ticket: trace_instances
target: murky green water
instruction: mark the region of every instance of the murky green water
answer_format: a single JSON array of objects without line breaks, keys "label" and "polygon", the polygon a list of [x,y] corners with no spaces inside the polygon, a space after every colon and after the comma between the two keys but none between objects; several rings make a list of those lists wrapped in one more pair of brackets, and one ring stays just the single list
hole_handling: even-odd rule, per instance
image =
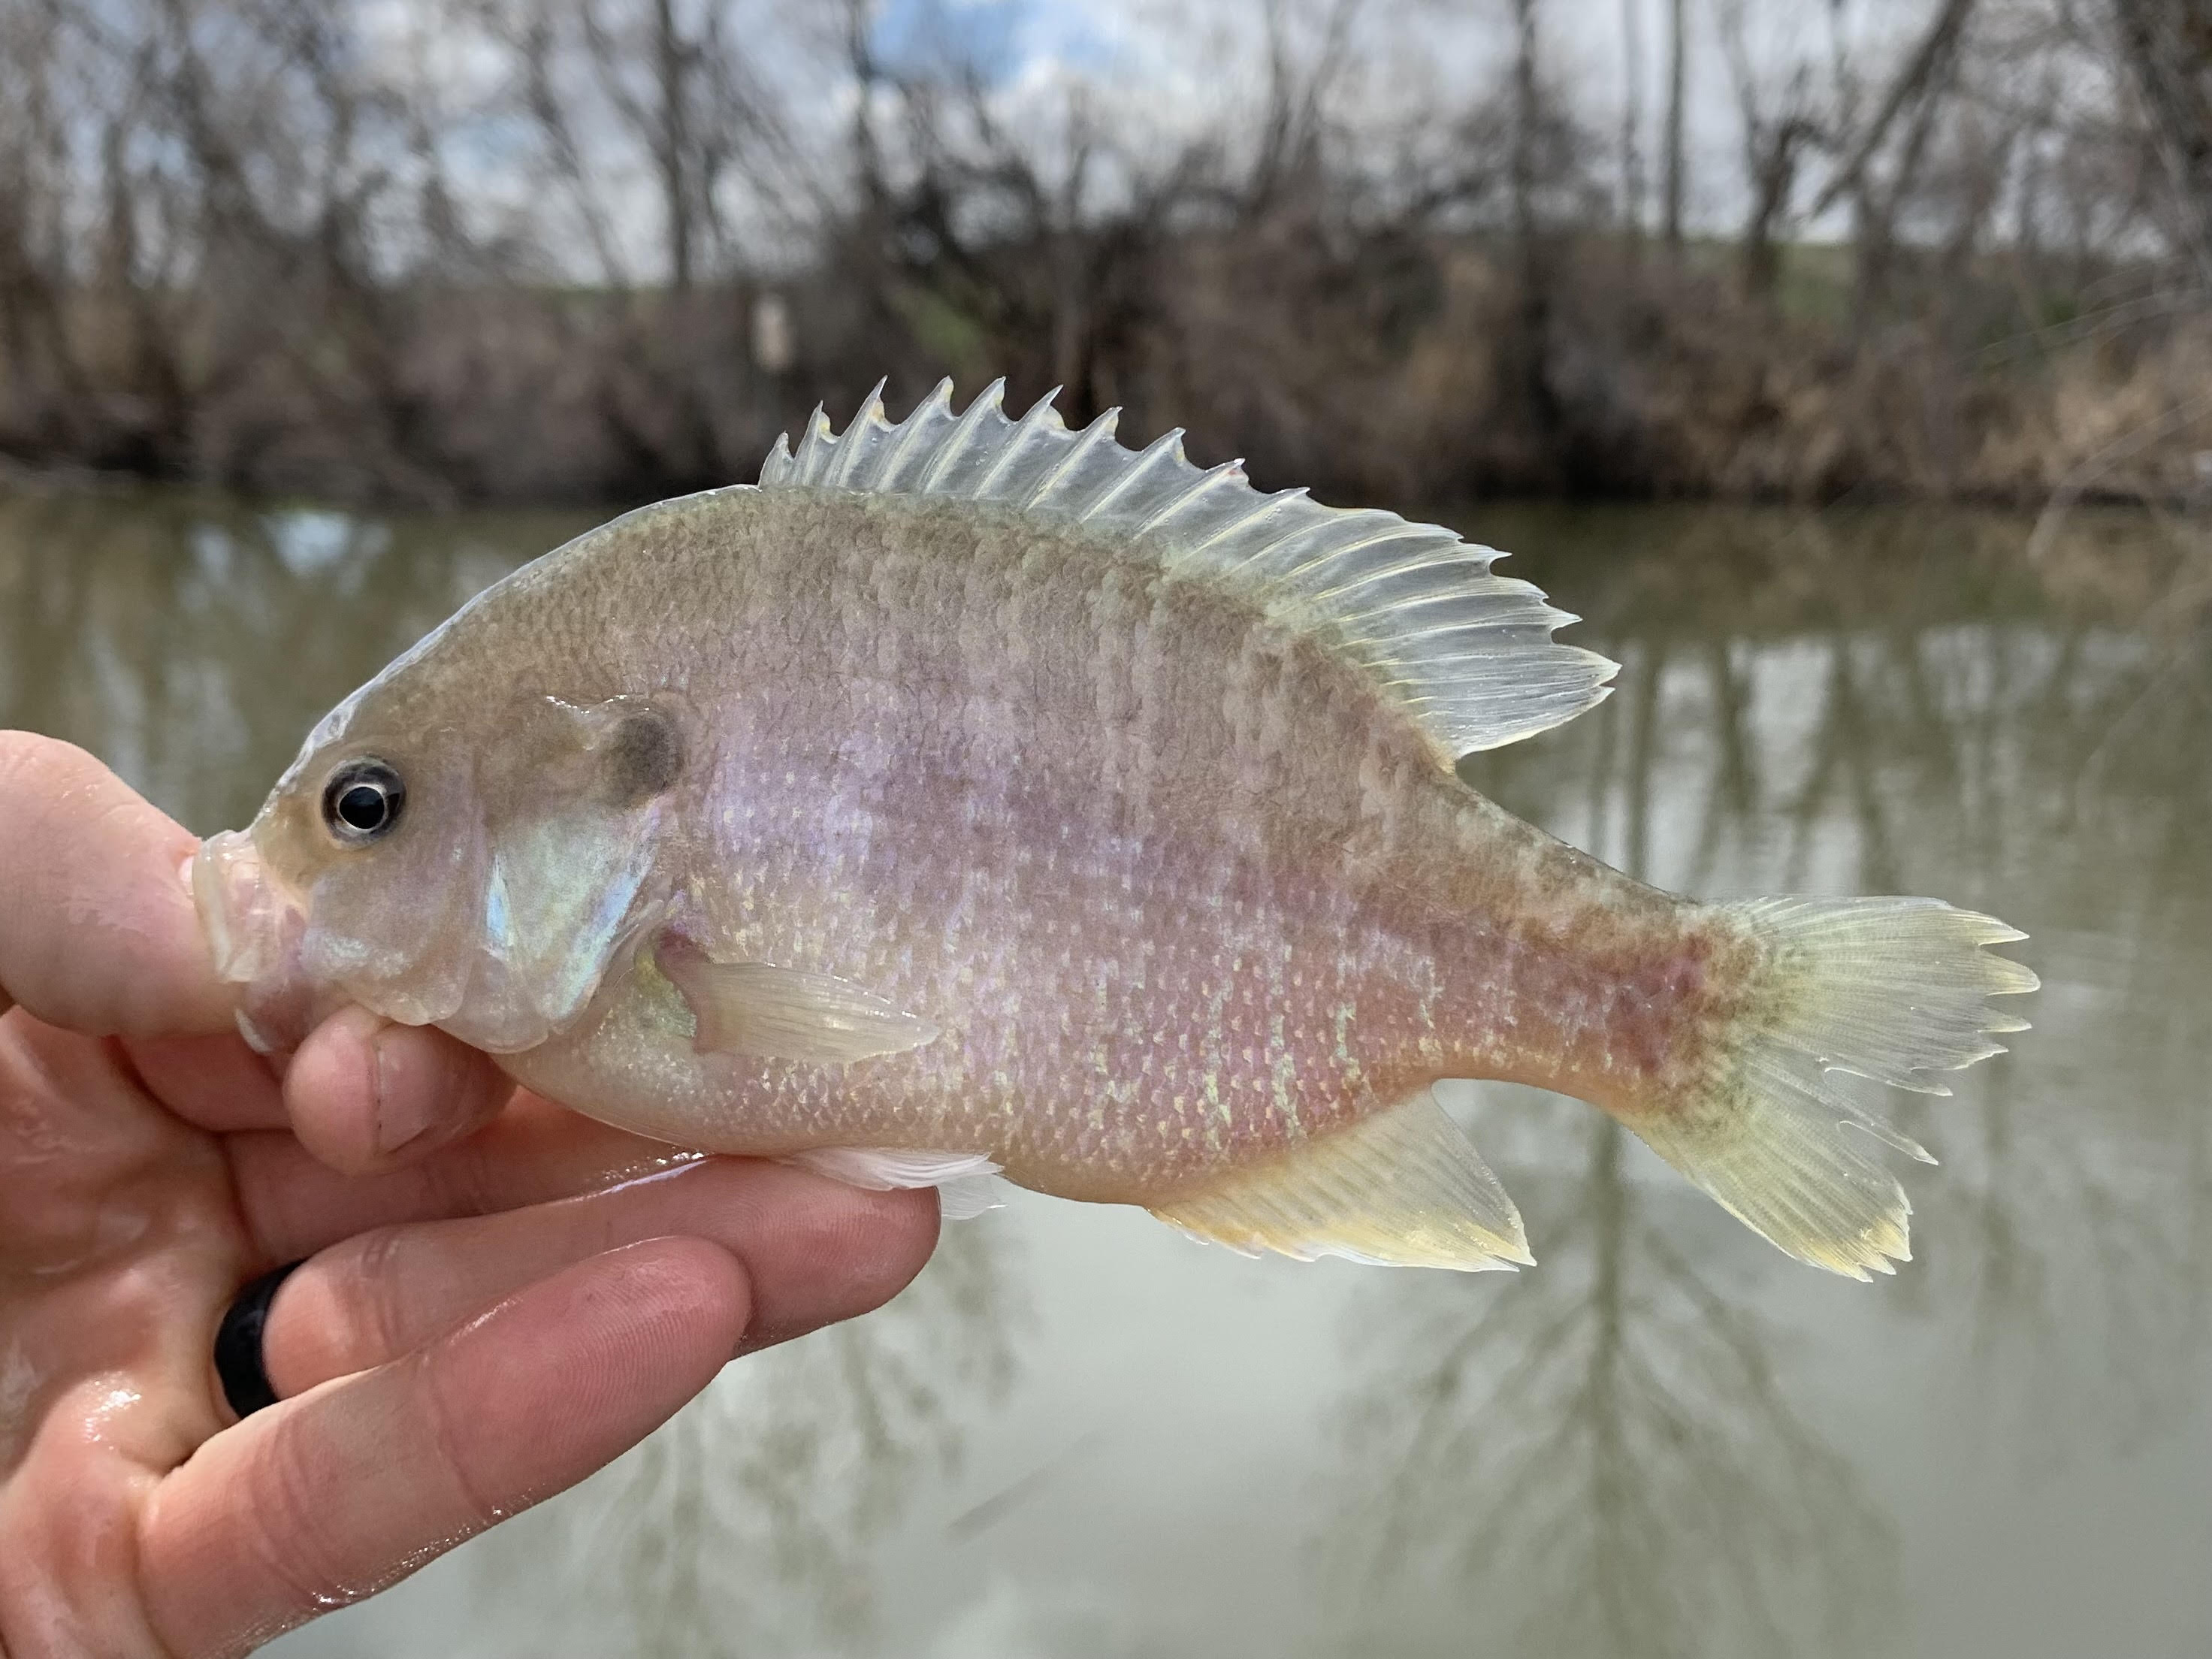
[{"label": "murky green water", "polygon": [[[1478,781],[1514,808],[1662,884],[1698,892],[1926,892],[2002,915],[2034,935],[2017,951],[2045,976],[2015,1053],[1965,1074],[1954,1100],[1893,1099],[1943,1165],[1910,1172],[1917,1262],[1869,1287],[1800,1268],[1751,1236],[1585,1108],[1525,1091],[1469,1087],[1454,1099],[1525,1212],[1540,1267],[1513,1279],[1243,1260],[1190,1245],[1139,1213],[1030,1199],[957,1228],[915,1289],[884,1314],[746,1363],[623,1464],[366,1605],[290,1638],[287,1654],[1107,1656],[2204,1655],[2212,1644],[2212,660],[2203,624],[2212,531],[2130,518],[2079,519],[2026,559],[2027,523],[1897,509],[1834,515],[1653,509],[1465,515],[1589,622],[1582,636],[1626,663],[1620,695],[1574,726],[1487,758]],[[185,499],[0,498],[0,718],[84,743],[199,831],[242,822],[313,717],[471,592],[580,523],[520,516],[380,522]]]}]

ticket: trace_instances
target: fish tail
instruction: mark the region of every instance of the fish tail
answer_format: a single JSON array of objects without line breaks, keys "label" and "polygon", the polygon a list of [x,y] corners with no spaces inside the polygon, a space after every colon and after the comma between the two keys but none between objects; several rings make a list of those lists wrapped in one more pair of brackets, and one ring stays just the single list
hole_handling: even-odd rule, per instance
[{"label": "fish tail", "polygon": [[1988,1006],[1986,998],[2033,991],[2039,981],[2028,968],[1982,948],[2027,937],[2002,921],[1926,898],[1767,898],[1713,907],[1749,933],[1759,947],[1751,987],[1711,1046],[1693,1082],[1614,1114],[1663,1158],[1736,1216],[1794,1257],[1859,1280],[1909,1258],[1907,1196],[1894,1176],[1846,1125],[1931,1164],[1931,1155],[1836,1086],[1826,1073],[1844,1071],[1921,1093],[1949,1095],[1939,1074],[2005,1051],[1989,1034],[2025,1030],[2028,1022]]}]

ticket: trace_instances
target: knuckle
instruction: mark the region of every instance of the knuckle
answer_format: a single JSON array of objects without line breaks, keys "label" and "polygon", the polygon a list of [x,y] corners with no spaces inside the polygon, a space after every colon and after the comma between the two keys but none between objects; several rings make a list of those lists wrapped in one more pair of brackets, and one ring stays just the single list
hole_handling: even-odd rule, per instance
[{"label": "knuckle", "polygon": [[386,1226],[360,1236],[356,1243],[354,1267],[356,1352],[364,1365],[383,1363],[413,1346],[406,1311],[410,1300],[407,1290],[408,1268],[405,1231]]},{"label": "knuckle", "polygon": [[285,1413],[273,1416],[260,1447],[257,1501],[245,1510],[249,1532],[245,1546],[264,1572],[299,1608],[320,1610],[356,1600],[374,1587],[351,1583],[348,1551],[332,1528],[329,1472],[315,1454],[311,1419],[302,1413]]},{"label": "knuckle", "polygon": [[284,1377],[289,1393],[381,1364],[405,1351],[401,1231],[389,1226],[362,1233],[325,1253],[301,1274],[307,1296],[294,1300],[289,1283],[272,1312],[272,1337],[282,1329],[282,1349],[301,1367],[301,1375]]},{"label": "knuckle", "polygon": [[454,1398],[449,1347],[441,1346],[425,1352],[420,1363],[420,1390],[428,1445],[448,1474],[458,1512],[455,1517],[460,1534],[471,1535],[494,1525],[521,1505],[488,1490],[472,1449],[475,1441],[468,1431],[472,1414]]}]

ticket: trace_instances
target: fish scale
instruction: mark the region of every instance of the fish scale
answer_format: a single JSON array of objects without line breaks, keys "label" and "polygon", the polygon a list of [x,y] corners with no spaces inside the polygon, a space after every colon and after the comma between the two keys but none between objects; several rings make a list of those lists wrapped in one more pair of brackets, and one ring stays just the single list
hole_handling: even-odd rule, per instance
[{"label": "fish scale", "polygon": [[[1009,422],[993,392],[955,414],[945,387],[896,424],[874,398],[841,436],[817,414],[795,453],[780,442],[760,483],[641,509],[492,587],[320,724],[248,833],[210,838],[195,870],[203,914],[252,1033],[280,1042],[337,999],[442,1027],[495,1053],[517,1079],[605,1121],[702,1150],[790,1158],[866,1184],[926,1184],[989,1166],[1066,1198],[1132,1203],[1234,1249],[1472,1269],[1528,1261],[1518,1211],[1429,1091],[1443,1077],[1505,1078],[1576,1095],[1613,1114],[1748,1224],[1799,1257],[1861,1278],[1907,1255],[1904,1191],[1846,1127],[1918,1151],[1826,1079],[1838,1068],[1933,1092],[1928,1075],[1996,1052],[1988,996],[2033,988],[2032,973],[1983,949],[2019,934],[1929,899],[1703,902],[1656,891],[1502,811],[1455,775],[1457,757],[1553,726],[1601,700],[1612,665],[1550,636],[1571,618],[1446,530],[1251,489],[1237,467],[1194,468],[1172,434],[1139,453],[1062,426],[1047,402]],[[331,828],[329,781],[362,769],[405,781],[405,817],[368,834]]]},{"label": "fish scale", "polygon": [[[1339,1058],[1333,1009],[1359,999],[1363,975],[1314,972],[1312,991],[1296,1003],[1266,994],[1294,959],[1339,963],[1338,941],[1402,932],[1402,925],[1325,874],[1358,837],[1358,770],[1306,762],[1294,784],[1292,751],[1315,744],[1316,720],[1280,710],[1299,686],[1324,682],[1316,701],[1376,727],[1372,737],[1425,784],[1432,780],[1424,751],[1355,684],[1331,687],[1326,663],[1301,676],[1248,673],[1252,662],[1297,655],[1297,641],[1245,617],[1224,623],[1209,595],[1188,594],[1180,626],[1205,635],[1242,627],[1252,636],[1227,663],[1189,649],[1176,698],[1214,716],[1186,720],[1171,753],[1127,757],[1187,810],[1146,831],[1125,793],[1102,789],[1079,742],[1097,726],[1091,677],[1037,684],[1020,661],[991,662],[964,635],[943,660],[910,645],[906,666],[925,685],[959,675],[965,692],[922,732],[902,696],[879,708],[872,684],[812,714],[839,742],[817,767],[808,732],[786,733],[765,750],[732,738],[726,769],[700,779],[708,797],[754,803],[690,883],[717,898],[696,923],[708,950],[844,972],[949,1024],[943,1048],[899,1068],[787,1068],[771,1081],[772,1100],[745,1093],[741,1113],[765,1145],[781,1130],[901,1128],[1003,1152],[1010,1170],[1047,1184],[1098,1180],[1084,1164],[1099,1158],[1130,1197],[1205,1174],[1191,1146],[1227,1160],[1285,1143],[1297,1123],[1328,1126],[1361,1097],[1351,1071],[1395,1077],[1443,1053],[1424,1030],[1407,1054],[1386,1052],[1401,1027],[1378,1019],[1364,1029],[1370,1045]],[[1058,1125],[1092,1121],[1083,1055],[1109,1053],[1108,1076],[1142,1074],[1151,1034],[1187,1024],[1197,1035],[1200,1060],[1160,1066],[1164,1098],[1131,1105],[1107,1131],[1065,1150]],[[1002,976],[951,994],[902,948],[915,939],[946,961],[996,956]],[[1002,614],[1006,589],[987,579],[995,550],[981,543],[932,557],[965,572],[965,598]],[[1030,732],[1040,726],[1075,739],[1047,766],[1024,767]],[[865,631],[850,584],[828,575],[848,644]],[[1023,854],[1073,829],[1085,853],[1039,864]],[[1058,562],[1048,585],[1080,605],[1090,578]],[[754,551],[742,562],[764,588],[778,587],[777,553]],[[946,820],[957,820],[957,858],[912,860],[908,848],[941,845]],[[1066,629],[1039,598],[1024,623],[1049,637]],[[1041,1011],[1053,1041],[1042,1043],[1008,1009]],[[857,536],[832,537],[863,563],[883,556]],[[1301,784],[1304,812],[1285,824],[1278,799]],[[963,1101],[958,1112],[918,1113],[915,1098]],[[1033,548],[998,548],[1002,568],[1018,569]],[[1107,982],[1143,987],[1142,999],[1100,994]],[[750,669],[741,654],[722,668],[741,687]],[[1425,890],[1410,866],[1395,882],[1407,894]],[[875,624],[901,630],[902,611],[885,607]],[[1264,1037],[1278,1023],[1287,1036],[1279,1053]],[[1392,885],[1382,866],[1365,884],[1379,891]],[[850,889],[872,896],[860,908],[840,902]],[[738,906],[757,918],[741,928],[726,913]],[[1381,942],[1354,958],[1389,960]],[[1179,624],[1155,609],[1155,634]],[[872,866],[865,848],[899,849]],[[800,716],[779,702],[773,721]]]}]

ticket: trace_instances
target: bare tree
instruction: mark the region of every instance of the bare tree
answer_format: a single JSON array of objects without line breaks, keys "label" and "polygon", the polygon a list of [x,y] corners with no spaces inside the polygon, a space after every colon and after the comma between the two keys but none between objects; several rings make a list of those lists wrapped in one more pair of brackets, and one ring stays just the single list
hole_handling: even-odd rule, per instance
[{"label": "bare tree", "polygon": [[2148,118],[2148,126],[2172,183],[2184,238],[2206,283],[2212,283],[2212,4],[2204,0],[2111,0],[2112,21],[2123,54]]},{"label": "bare tree", "polygon": [[1645,185],[1643,150],[1644,50],[1642,0],[1621,0],[1621,33],[1623,59],[1623,94],[1620,143],[1620,216],[1632,250],[1640,240],[1644,230]]},{"label": "bare tree", "polygon": [[1670,250],[1680,252],[1683,232],[1683,207],[1686,185],[1685,136],[1687,48],[1686,27],[1687,0],[1668,0],[1668,76],[1664,165],[1664,237]]},{"label": "bare tree", "polygon": [[1553,308],[1550,247],[1538,208],[1547,115],[1540,77],[1537,0],[1514,0],[1515,45],[1512,68],[1512,125],[1508,172],[1513,243],[1516,252],[1518,297],[1514,333],[1505,355],[1518,395],[1537,434],[1547,436],[1558,423],[1559,412],[1549,371],[1549,341]]},{"label": "bare tree", "polygon": [[[1856,263],[1853,315],[1863,328],[1884,301],[1896,245],[1898,215],[1918,181],[1958,61],[1960,44],[1976,0],[1942,0],[1936,15],[1893,75],[1872,116],[1844,149],[1842,161],[1808,213],[1815,219],[1840,199],[1852,203]],[[1877,163],[1887,148],[1893,155],[1885,178]]]},{"label": "bare tree", "polygon": [[[1383,80],[1453,9],[1407,0],[1239,0],[1210,72],[1222,95],[1170,111],[1084,65],[1021,76],[873,0],[788,9],[762,0],[0,0],[0,456],[280,490],[428,499],[642,496],[747,476],[775,434],[823,392],[838,404],[887,374],[902,399],[939,376],[1011,378],[1018,399],[1059,384],[1070,417],[1125,404],[1133,432],[1187,421],[1196,447],[1353,499],[1561,488],[1814,492],[1858,482],[1887,489],[2187,492],[2198,449],[2183,366],[2212,331],[2204,294],[2207,75],[2192,64],[2208,0],[1929,0],[1907,28],[1869,35],[1829,6],[1830,70],[1743,43],[1802,8],[1784,0],[1724,0],[1717,13],[1744,161],[1698,199],[1741,217],[1740,283],[1718,284],[1699,260],[1638,261],[1644,222],[1679,252],[1689,227],[1691,44],[1709,17],[1686,0],[1621,0],[1624,94],[1602,136],[1546,65],[1552,11],[1513,0],[1495,61]],[[1856,263],[1847,320],[1817,282],[1778,289],[1795,229],[1848,203]]]},{"label": "bare tree", "polygon": [[1739,268],[1745,295],[1760,303],[1771,300],[1781,270],[1777,234],[1790,209],[1805,151],[1821,142],[1822,128],[1814,103],[1810,65],[1800,61],[1790,70],[1778,95],[1763,88],[1747,43],[1743,0],[1731,0],[1720,9],[1722,36],[1740,118],[1748,199],[1740,246]]}]

